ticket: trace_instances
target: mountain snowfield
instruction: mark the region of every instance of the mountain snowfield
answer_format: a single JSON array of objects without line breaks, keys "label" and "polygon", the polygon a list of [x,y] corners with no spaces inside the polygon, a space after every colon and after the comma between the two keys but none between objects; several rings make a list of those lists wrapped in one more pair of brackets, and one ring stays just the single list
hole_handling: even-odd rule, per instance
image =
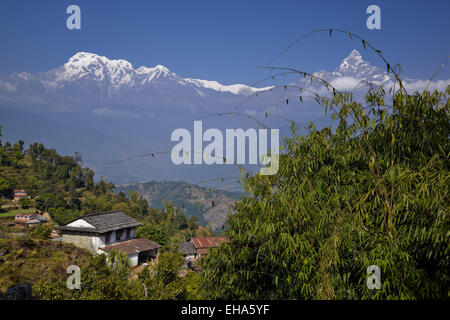
[{"label": "mountain snowfield", "polygon": [[[306,125],[310,120],[320,127],[331,124],[322,108],[312,101],[286,103],[286,98],[298,95],[298,90],[269,86],[257,88],[241,84],[224,85],[216,81],[180,77],[163,65],[134,67],[131,62],[121,59],[114,60],[93,53],[78,52],[64,64],[51,71],[33,74],[22,72],[0,77],[0,123],[5,140],[15,141],[22,138],[27,143],[42,142],[64,154],[73,154],[76,150],[84,155],[84,164],[94,169],[98,176],[104,176],[117,183],[148,180],[182,180],[193,182],[226,176],[238,175],[234,166],[174,166],[167,155],[155,159],[137,155],[170,150],[174,144],[170,140],[171,132],[178,127],[192,130],[193,120],[210,115],[237,111],[254,117],[272,128],[279,128],[282,134],[288,134],[289,123],[278,118],[265,116],[267,110],[280,116]],[[315,75],[327,81],[339,90],[356,92],[354,96],[362,98],[367,88],[361,87],[365,81],[390,88],[394,83],[394,77],[366,61],[357,50],[353,51],[341,61],[334,71],[316,71]],[[249,118],[234,116],[207,117],[203,120],[204,128],[256,128],[257,124]],[[292,84],[312,89],[321,94],[327,92],[319,84],[301,76]],[[429,80],[404,79],[404,85],[411,92],[424,89]],[[431,82],[429,89],[443,89],[450,84],[450,79]]]},{"label": "mountain snowfield", "polygon": [[[114,60],[92,53],[82,52],[78,52],[68,60],[68,62],[56,69],[41,75],[42,83],[49,90],[63,87],[77,80],[89,80],[108,85],[117,88],[124,87],[133,88],[136,90],[156,82],[165,82],[172,81],[184,86],[189,86],[193,85],[199,88],[206,89],[211,89],[220,92],[228,92],[236,95],[241,94],[249,94],[271,88],[254,88],[241,84],[227,85],[223,85],[216,81],[211,81],[198,79],[182,78],[177,75],[164,66],[158,65],[152,68],[143,66],[135,69],[131,63],[123,59]],[[33,77],[31,74],[25,74],[27,79]]]},{"label": "mountain snowfield", "polygon": [[[273,86],[256,88],[241,84],[224,85],[216,81],[180,77],[161,64],[154,67],[141,66],[135,69],[131,63],[122,59],[113,60],[93,53],[83,52],[78,52],[65,63],[56,69],[41,73],[33,74],[24,72],[16,73],[0,78],[0,101],[5,100],[12,102],[18,98],[27,97],[31,100],[45,100],[44,95],[70,96],[75,100],[91,102],[122,102],[142,104],[138,98],[153,100],[154,96],[159,93],[166,95],[165,89],[169,89],[170,95],[177,94],[183,91],[182,95],[190,95],[189,99],[196,98],[207,98],[215,93],[222,94],[231,94],[235,96],[248,96],[259,92],[272,90]],[[377,67],[364,60],[358,50],[353,50],[340,64],[333,72],[319,71],[313,74],[329,82],[339,90],[355,90],[362,82],[366,81],[378,86],[391,87],[394,83],[394,77]],[[414,90],[424,89],[428,80],[420,80],[404,79],[405,86]],[[440,80],[431,84],[430,88],[444,89],[450,82],[449,80]],[[312,86],[306,78],[298,81],[306,86]]]}]

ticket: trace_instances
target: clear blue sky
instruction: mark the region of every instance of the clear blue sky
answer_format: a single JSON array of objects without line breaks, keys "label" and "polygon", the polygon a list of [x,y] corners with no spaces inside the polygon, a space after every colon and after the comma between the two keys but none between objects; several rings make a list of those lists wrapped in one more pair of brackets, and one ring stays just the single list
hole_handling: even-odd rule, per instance
[{"label": "clear blue sky", "polygon": [[[82,1],[48,0],[0,0],[0,75],[16,71],[36,72],[49,70],[62,64],[77,51],[92,52],[112,58],[128,59],[135,67],[162,64],[181,76],[215,80],[225,84],[238,83],[251,83],[266,75],[264,71],[256,69],[257,65],[267,65],[271,58],[297,37],[318,28],[342,28],[361,35],[384,52],[392,64],[401,63],[405,76],[416,78],[426,78],[435,71],[443,59],[450,54],[450,18],[450,0],[406,1],[343,1],[329,0],[298,1],[229,0],[225,1],[207,0],[160,1],[146,0],[115,1],[93,0]],[[295,46],[274,65],[295,67],[306,71],[331,70],[354,48],[360,50],[365,59],[378,66],[383,66],[374,55],[364,50],[359,42],[351,41],[344,35],[329,36],[325,33],[313,37]],[[72,3],[81,7],[82,31],[71,31],[66,29],[66,9]],[[365,9],[371,4],[378,4],[381,9],[381,30],[367,30]],[[450,78],[450,65],[437,78]]]}]

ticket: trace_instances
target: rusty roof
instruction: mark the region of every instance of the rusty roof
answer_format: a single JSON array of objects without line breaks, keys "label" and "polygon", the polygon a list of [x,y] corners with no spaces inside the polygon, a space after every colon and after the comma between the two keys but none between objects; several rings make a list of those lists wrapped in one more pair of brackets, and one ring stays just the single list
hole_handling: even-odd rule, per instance
[{"label": "rusty roof", "polygon": [[147,239],[132,239],[126,241],[115,243],[101,248],[99,249],[107,253],[114,249],[121,250],[125,252],[128,255],[159,248],[161,247],[161,245]]},{"label": "rusty roof", "polygon": [[211,248],[219,246],[222,242],[229,242],[227,241],[229,240],[224,237],[204,237],[202,238],[199,237],[195,238],[191,238],[191,240],[197,250],[199,249],[206,248]]},{"label": "rusty roof", "polygon": [[15,218],[20,219],[36,219],[41,217],[40,215],[32,213],[18,213],[15,217]]}]

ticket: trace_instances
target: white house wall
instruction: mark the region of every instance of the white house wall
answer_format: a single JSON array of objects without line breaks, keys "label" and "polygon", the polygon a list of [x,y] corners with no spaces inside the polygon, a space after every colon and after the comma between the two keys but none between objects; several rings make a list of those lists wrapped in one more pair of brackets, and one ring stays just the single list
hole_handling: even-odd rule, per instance
[{"label": "white house wall", "polygon": [[[110,235],[109,243],[105,243],[105,235],[103,234],[98,236],[92,237],[92,248],[93,246],[95,252],[99,253],[99,248],[119,242],[116,237],[116,231],[114,231],[109,233]],[[134,239],[136,235],[136,230],[133,228],[130,232],[130,238],[126,238],[126,231],[122,229],[122,240],[119,241],[124,241],[132,239]]]},{"label": "white house wall", "polygon": [[99,253],[99,248],[105,246],[104,240],[104,236],[94,236],[96,237],[92,237],[92,242],[94,250],[97,253]]},{"label": "white house wall", "polygon": [[130,259],[131,266],[137,266],[138,264],[138,260],[139,254],[137,253],[133,254],[128,255],[129,261]]},{"label": "white house wall", "polygon": [[185,260],[192,260],[196,258],[196,255],[194,254],[188,254],[186,255],[185,256]]},{"label": "white house wall", "polygon": [[[99,251],[99,248],[119,242],[116,238],[116,231],[114,231],[109,233],[109,241],[107,244],[105,241],[105,235],[103,234],[95,236],[83,236],[89,241],[91,245],[85,243],[84,247],[89,246],[89,250],[90,249],[97,253],[104,253]],[[88,228],[93,227],[84,220],[80,219],[72,222],[70,226],[74,226]],[[136,230],[133,228],[130,232],[130,238],[126,238],[126,230],[122,230],[122,241],[130,240],[135,238],[136,234]],[[72,241],[67,242],[73,242],[73,238]]]},{"label": "white house wall", "polygon": [[67,226],[71,227],[88,228],[95,228],[94,226],[90,224],[86,221],[83,219],[78,219],[68,224]]}]

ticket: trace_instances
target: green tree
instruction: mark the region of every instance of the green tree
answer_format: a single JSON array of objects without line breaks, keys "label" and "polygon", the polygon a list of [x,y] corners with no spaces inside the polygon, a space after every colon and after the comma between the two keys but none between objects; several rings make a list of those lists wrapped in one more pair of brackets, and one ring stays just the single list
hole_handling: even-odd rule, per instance
[{"label": "green tree", "polygon": [[120,252],[115,254],[113,258],[107,258],[104,254],[95,256],[91,255],[86,265],[81,268],[81,290],[69,290],[66,285],[66,278],[59,278],[54,275],[45,280],[42,280],[33,286],[33,295],[41,299],[76,300],[112,300],[141,299],[145,298],[144,287],[140,281],[130,279],[130,270],[127,264],[128,258]]},{"label": "green tree", "polygon": [[41,223],[32,229],[30,235],[32,238],[45,240],[49,239],[52,229],[49,225],[45,223]]},{"label": "green tree", "polygon": [[[292,124],[292,136],[284,139],[279,171],[275,176],[245,175],[244,186],[250,196],[236,204],[237,213],[229,217],[224,234],[231,240],[208,254],[202,261],[202,288],[207,298],[234,299],[403,299],[448,298],[450,283],[449,253],[450,221],[448,208],[450,179],[450,142],[449,101],[450,85],[443,93],[438,91],[407,94],[400,82],[400,90],[394,93],[390,106],[383,88],[369,90],[364,104],[354,101],[350,93],[341,93],[334,89],[331,98],[321,97],[316,99],[331,112],[338,125],[319,130],[310,124],[308,135],[302,136],[296,134],[296,125]],[[367,276],[366,271],[371,264],[381,267],[381,290],[369,290],[366,285]]]},{"label": "green tree", "polygon": [[32,205],[32,201],[30,199],[23,197],[24,198],[20,198],[19,202],[19,206],[20,205],[22,209],[27,209],[31,207]]},{"label": "green tree", "polygon": [[172,248],[172,250],[160,254],[158,266],[156,266],[156,270],[144,269],[139,275],[139,280],[142,282],[146,289],[147,294],[146,298],[153,300],[172,300],[179,299],[183,300],[188,298],[193,299],[197,299],[197,291],[198,287],[196,281],[199,279],[194,276],[192,276],[181,278],[180,273],[184,260],[176,248]]},{"label": "green tree", "polygon": [[164,245],[168,244],[169,239],[168,234],[164,231],[162,227],[152,224],[145,224],[143,225],[138,227],[136,231],[136,234],[138,238],[143,238],[148,239],[162,245]]},{"label": "green tree", "polygon": [[0,195],[6,197],[11,197],[14,186],[14,184],[10,181],[5,178],[1,177],[0,178]]}]

